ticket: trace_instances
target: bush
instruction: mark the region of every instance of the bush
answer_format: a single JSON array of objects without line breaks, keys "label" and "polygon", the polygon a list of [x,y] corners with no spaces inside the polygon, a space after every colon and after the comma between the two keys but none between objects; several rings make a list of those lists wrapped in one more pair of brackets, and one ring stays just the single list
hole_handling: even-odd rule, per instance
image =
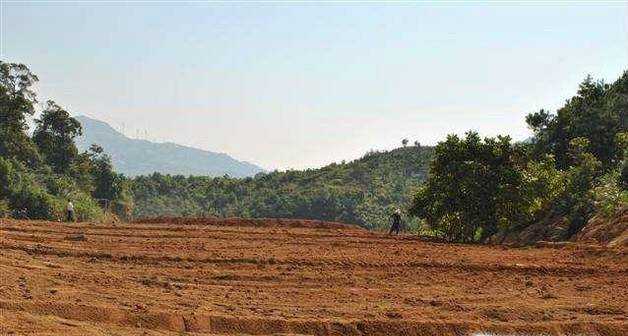
[{"label": "bush", "polygon": [[626,189],[622,188],[621,175],[618,170],[614,170],[601,177],[599,185],[593,189],[593,197],[595,206],[598,213],[606,217],[612,216],[617,210],[619,208],[628,203],[628,192]]},{"label": "bush", "polygon": [[10,195],[11,191],[12,180],[14,175],[14,171],[12,162],[0,156],[0,196],[6,198]]},{"label": "bush", "polygon": [[11,210],[9,206],[9,202],[6,200],[0,200],[0,218],[5,218],[9,216],[11,214]]},{"label": "bush", "polygon": [[24,209],[29,219],[50,219],[58,216],[60,204],[54,204],[56,203],[54,198],[44,190],[36,186],[28,185],[12,194],[11,207],[14,209],[19,211]]},{"label": "bush", "polygon": [[103,211],[96,201],[88,195],[79,191],[78,193],[72,194],[71,199],[75,209],[76,220],[81,221],[97,220],[101,220],[104,216]]},{"label": "bush", "polygon": [[622,164],[621,175],[620,182],[621,180],[621,185],[623,189],[628,189],[628,160],[624,160]]}]

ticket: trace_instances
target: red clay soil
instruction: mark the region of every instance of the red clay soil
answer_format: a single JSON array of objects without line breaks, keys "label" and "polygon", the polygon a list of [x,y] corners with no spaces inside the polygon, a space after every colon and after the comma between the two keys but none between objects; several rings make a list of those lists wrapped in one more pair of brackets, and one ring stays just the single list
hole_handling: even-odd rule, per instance
[{"label": "red clay soil", "polygon": [[576,245],[518,248],[432,243],[407,236],[390,237],[347,226],[337,227],[296,220],[256,220],[247,224],[234,219],[204,221],[170,220],[114,225],[81,223],[71,224],[37,221],[0,220],[0,335],[183,335],[245,334],[334,335],[462,335],[486,332],[503,334],[602,335],[628,335],[628,257],[623,249]]},{"label": "red clay soil", "polygon": [[590,242],[607,245],[611,247],[619,247],[628,248],[628,206],[624,206],[613,215],[608,217],[605,217],[598,215],[589,220],[585,227],[571,239],[582,243]]}]

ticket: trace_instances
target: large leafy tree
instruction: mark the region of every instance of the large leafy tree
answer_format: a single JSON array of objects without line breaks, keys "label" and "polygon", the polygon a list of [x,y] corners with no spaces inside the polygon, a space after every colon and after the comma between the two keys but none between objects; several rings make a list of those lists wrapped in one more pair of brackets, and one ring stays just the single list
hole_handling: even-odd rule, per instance
[{"label": "large leafy tree", "polygon": [[109,156],[105,154],[102,147],[98,145],[92,145],[90,148],[89,154],[91,161],[91,173],[94,178],[95,186],[93,193],[94,197],[101,199],[106,199],[111,200],[117,197],[116,182],[117,175],[113,170],[113,166]]},{"label": "large leafy tree", "polygon": [[446,140],[436,145],[434,158],[430,167],[430,177],[416,195],[411,208],[411,213],[426,220],[429,226],[447,238],[454,241],[483,241],[501,229],[507,227],[520,220],[525,214],[522,190],[523,177],[520,167],[524,162],[524,153],[521,147],[512,144],[509,137],[486,138],[482,140],[476,132],[469,132],[462,139],[455,135],[448,136]]},{"label": "large leafy tree", "polygon": [[593,189],[598,179],[602,173],[602,164],[589,150],[591,144],[589,140],[585,138],[579,137],[571,140],[569,146],[569,152],[571,159],[574,163],[565,173],[566,177],[565,190],[564,196],[559,199],[556,205],[556,210],[567,218],[569,225],[568,229],[564,238],[567,238],[576,233],[586,224],[587,219],[593,215],[595,208],[593,201]]},{"label": "large leafy tree", "polygon": [[70,116],[68,112],[52,101],[48,101],[45,109],[40,118],[36,120],[36,128],[33,135],[33,138],[45,160],[46,163],[52,167],[55,172],[60,173],[67,173],[78,155],[78,150],[73,140],[82,134],[82,128],[80,123],[75,119]]},{"label": "large leafy tree", "polygon": [[8,63],[0,61],[0,156],[7,158],[14,159],[25,163],[30,166],[37,164],[39,160],[37,149],[27,134],[27,117],[33,115],[35,111],[34,107],[37,101],[33,86],[39,80],[24,64]]},{"label": "large leafy tree", "polygon": [[115,172],[110,158],[99,145],[91,145],[88,155],[90,162],[90,172],[93,179],[94,190],[92,192],[92,196],[100,201],[106,201],[115,213],[128,218],[133,205],[132,197],[130,191],[130,182],[123,176]]}]

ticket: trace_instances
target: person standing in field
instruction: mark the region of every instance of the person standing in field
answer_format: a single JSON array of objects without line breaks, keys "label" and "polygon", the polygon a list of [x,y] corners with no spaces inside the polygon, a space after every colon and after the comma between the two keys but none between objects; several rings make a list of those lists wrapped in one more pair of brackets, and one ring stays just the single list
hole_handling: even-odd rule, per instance
[{"label": "person standing in field", "polygon": [[74,206],[71,200],[68,202],[66,207],[67,215],[66,221],[69,222],[73,222],[75,217],[74,216]]},{"label": "person standing in field", "polygon": [[391,219],[391,225],[389,233],[390,236],[394,231],[395,234],[399,234],[399,232],[401,229],[402,222],[401,211],[400,209],[396,209],[394,213],[392,214]]}]

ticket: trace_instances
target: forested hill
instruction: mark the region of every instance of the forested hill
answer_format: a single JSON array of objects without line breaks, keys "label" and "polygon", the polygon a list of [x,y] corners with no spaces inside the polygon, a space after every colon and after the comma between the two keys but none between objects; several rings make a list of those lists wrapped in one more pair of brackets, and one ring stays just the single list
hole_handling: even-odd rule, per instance
[{"label": "forested hill", "polygon": [[262,171],[260,167],[250,163],[237,160],[224,153],[217,153],[171,143],[157,143],[145,140],[129,138],[114,129],[107,123],[84,116],[80,116],[76,118],[82,125],[83,135],[77,138],[76,142],[79,150],[87,151],[92,144],[99,144],[111,158],[112,162],[117,172],[130,176],[144,175],[159,172],[169,174],[197,175],[222,176],[226,174],[236,177],[252,176]]},{"label": "forested hill", "polygon": [[253,177],[241,179],[225,177],[190,177],[155,174],[133,178],[132,185],[135,203],[134,217],[146,217],[162,215],[183,216],[228,216],[304,218],[339,221],[358,224],[369,229],[387,226],[389,216],[394,207],[405,207],[409,202],[410,195],[426,177],[429,163],[433,151],[432,147],[411,146],[384,152],[371,152],[359,159],[348,163],[332,164],[322,168],[296,171],[261,173]]}]

